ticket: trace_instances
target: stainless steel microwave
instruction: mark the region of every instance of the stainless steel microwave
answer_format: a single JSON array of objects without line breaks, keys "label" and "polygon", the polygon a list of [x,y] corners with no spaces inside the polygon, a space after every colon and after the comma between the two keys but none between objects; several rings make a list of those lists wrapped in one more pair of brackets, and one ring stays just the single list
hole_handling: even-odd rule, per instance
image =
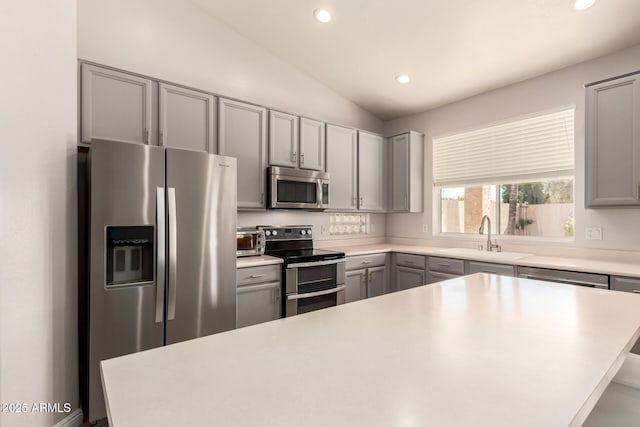
[{"label": "stainless steel microwave", "polygon": [[329,202],[329,173],[323,172],[273,166],[268,168],[269,196],[269,200],[268,207],[272,209],[292,209],[323,210],[328,208]]}]

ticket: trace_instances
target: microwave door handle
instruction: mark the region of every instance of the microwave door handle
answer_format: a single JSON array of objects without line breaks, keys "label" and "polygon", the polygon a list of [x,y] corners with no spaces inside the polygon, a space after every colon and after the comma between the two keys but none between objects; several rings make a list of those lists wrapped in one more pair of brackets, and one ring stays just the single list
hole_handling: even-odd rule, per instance
[{"label": "microwave door handle", "polygon": [[317,196],[317,207],[320,208],[322,207],[322,200],[323,196],[322,191],[322,181],[323,180],[319,179],[317,181],[317,190],[316,188]]}]

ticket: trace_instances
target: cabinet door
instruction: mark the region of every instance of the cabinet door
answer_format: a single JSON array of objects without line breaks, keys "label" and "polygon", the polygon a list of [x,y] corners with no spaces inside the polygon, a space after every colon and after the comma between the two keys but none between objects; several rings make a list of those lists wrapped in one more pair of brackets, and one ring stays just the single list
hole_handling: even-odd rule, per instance
[{"label": "cabinet door", "polygon": [[159,131],[160,145],[168,147],[181,148],[216,153],[215,138],[216,98],[210,94],[161,83],[159,87]]},{"label": "cabinet door", "polygon": [[356,210],[357,206],[356,202],[357,196],[357,145],[356,130],[333,125],[327,125],[326,133],[327,167],[327,171],[330,175],[330,180],[329,209],[350,211]]},{"label": "cabinet door", "polygon": [[396,266],[396,282],[397,290],[399,291],[419,286],[426,284],[425,275],[425,270],[409,268],[407,267]]},{"label": "cabinet door", "polygon": [[640,74],[629,76],[587,87],[587,207],[612,206],[640,206]]},{"label": "cabinet door", "polygon": [[385,151],[385,140],[381,136],[360,131],[358,134],[358,181],[359,209],[369,211],[383,211],[385,196],[384,192],[386,181],[384,149]]},{"label": "cabinet door", "polygon": [[345,277],[346,290],[345,295],[345,303],[353,302],[362,299],[366,298],[366,269],[357,270],[346,272]]},{"label": "cabinet door", "polygon": [[269,112],[269,164],[279,166],[297,167],[298,161],[298,155],[297,151],[298,143],[298,118],[292,115],[271,110]]},{"label": "cabinet door", "polygon": [[280,289],[280,282],[274,282],[259,285],[243,286],[237,288],[237,327],[243,327],[281,318]]},{"label": "cabinet door", "polygon": [[81,68],[82,77],[81,82],[81,100],[82,142],[89,143],[93,139],[111,140],[140,143],[150,143],[152,123],[152,98],[153,82],[148,79],[87,64],[83,64]]},{"label": "cabinet door", "polygon": [[369,298],[382,295],[386,293],[386,267],[372,267],[367,270],[368,275],[367,286],[367,297]]},{"label": "cabinet door", "polygon": [[300,168],[305,169],[323,171],[325,170],[325,126],[323,122],[318,121],[306,118],[300,118],[300,136],[299,140],[300,148],[299,152]]},{"label": "cabinet door", "polygon": [[218,131],[219,154],[237,158],[238,179],[237,183],[238,193],[238,209],[264,209],[265,203],[266,127],[266,109],[258,106],[220,98],[219,108]]},{"label": "cabinet door", "polygon": [[409,134],[402,134],[391,139],[392,153],[392,210],[400,212],[409,210],[409,163]]},{"label": "cabinet door", "polygon": [[430,283],[428,284],[439,282],[445,280],[452,279],[458,277],[460,277],[460,275],[455,274],[436,272],[430,271],[429,270],[427,283]]}]

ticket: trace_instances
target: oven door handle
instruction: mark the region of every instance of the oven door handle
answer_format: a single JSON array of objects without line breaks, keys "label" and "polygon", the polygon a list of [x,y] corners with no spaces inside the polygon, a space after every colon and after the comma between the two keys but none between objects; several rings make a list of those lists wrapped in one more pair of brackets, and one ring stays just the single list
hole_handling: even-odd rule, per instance
[{"label": "oven door handle", "polygon": [[339,258],[341,259],[337,259],[322,261],[317,261],[302,263],[295,263],[287,265],[287,269],[299,268],[312,267],[326,265],[331,265],[335,264],[344,263],[345,259],[343,258]]},{"label": "oven door handle", "polygon": [[287,295],[287,300],[295,300],[309,298],[336,293],[346,290],[346,285],[342,285],[326,290],[320,291],[307,293]]}]

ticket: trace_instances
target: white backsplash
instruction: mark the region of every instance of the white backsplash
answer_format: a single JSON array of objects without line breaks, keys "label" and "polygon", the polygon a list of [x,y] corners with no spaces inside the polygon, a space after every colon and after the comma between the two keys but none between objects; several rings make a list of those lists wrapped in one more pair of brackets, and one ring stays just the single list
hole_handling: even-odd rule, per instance
[{"label": "white backsplash", "polygon": [[238,216],[237,223],[239,227],[250,227],[260,225],[311,225],[313,228],[313,233],[315,241],[326,240],[344,240],[368,238],[383,238],[386,234],[386,220],[384,214],[370,214],[369,219],[369,233],[365,235],[360,234],[351,236],[345,235],[330,235],[330,213],[324,212],[293,211],[291,210],[267,210],[269,211],[247,212],[238,212]]}]

